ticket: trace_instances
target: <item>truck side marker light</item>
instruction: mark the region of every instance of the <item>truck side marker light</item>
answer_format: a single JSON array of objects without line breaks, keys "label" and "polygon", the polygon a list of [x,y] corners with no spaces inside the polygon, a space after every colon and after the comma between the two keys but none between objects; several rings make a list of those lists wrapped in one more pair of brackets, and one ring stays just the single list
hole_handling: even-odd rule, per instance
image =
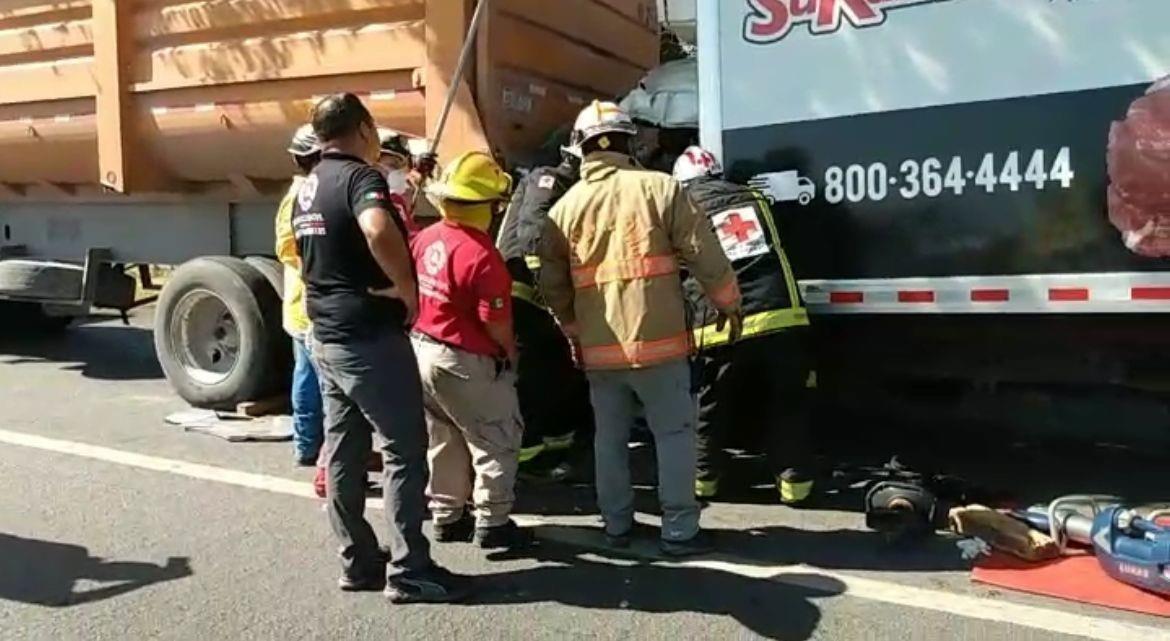
[{"label": "truck side marker light", "polygon": [[1163,301],[1170,300],[1170,287],[1133,287],[1131,290],[1131,300],[1143,300],[1148,301],[1152,300]]},{"label": "truck side marker light", "polygon": [[1052,302],[1082,302],[1090,300],[1089,290],[1086,288],[1050,288],[1048,291],[1048,300]]},{"label": "truck side marker light", "polygon": [[930,290],[902,290],[897,292],[897,301],[903,303],[935,303],[935,292]]},{"label": "truck side marker light", "polygon": [[839,292],[831,292],[829,298],[829,302],[835,304],[859,304],[864,302],[864,294],[861,292],[837,291]]},{"label": "truck side marker light", "polygon": [[973,302],[1006,302],[1010,300],[1010,290],[1006,289],[973,289],[970,293],[970,300]]}]

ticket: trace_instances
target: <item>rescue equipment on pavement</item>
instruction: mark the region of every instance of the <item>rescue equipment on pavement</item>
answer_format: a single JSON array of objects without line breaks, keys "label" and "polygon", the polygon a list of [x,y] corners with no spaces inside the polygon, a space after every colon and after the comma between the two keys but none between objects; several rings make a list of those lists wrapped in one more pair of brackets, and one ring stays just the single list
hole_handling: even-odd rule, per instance
[{"label": "rescue equipment on pavement", "polygon": [[1115,580],[1162,596],[1170,596],[1170,523],[1170,509],[1157,509],[1149,511],[1123,505],[1117,497],[1080,495],[1059,498],[1046,506],[1037,506],[1017,515],[1031,525],[1050,534],[1063,551],[1071,543],[1092,549],[1102,569]]}]

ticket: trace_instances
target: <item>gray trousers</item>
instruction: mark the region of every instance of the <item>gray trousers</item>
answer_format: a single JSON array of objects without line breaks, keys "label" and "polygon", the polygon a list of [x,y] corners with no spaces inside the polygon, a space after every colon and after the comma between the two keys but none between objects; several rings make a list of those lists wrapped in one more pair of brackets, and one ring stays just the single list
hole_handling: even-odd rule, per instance
[{"label": "gray trousers", "polygon": [[597,499],[607,533],[617,535],[625,533],[632,527],[634,494],[631,485],[629,465],[629,442],[630,432],[640,401],[655,441],[658,466],[658,494],[663,513],[662,539],[674,541],[688,540],[698,533],[700,510],[694,495],[696,471],[696,403],[690,391],[690,370],[685,360],[638,370],[601,370],[588,373],[596,422],[595,447]]},{"label": "gray trousers", "polygon": [[332,528],[341,543],[340,553],[345,571],[352,575],[365,575],[382,565],[378,538],[364,517],[367,483],[367,467],[374,430],[379,434],[384,465],[383,492],[389,535],[390,564],[386,571],[389,577],[426,571],[431,565],[429,543],[421,531],[426,509],[425,488],[427,480],[427,437],[418,367],[408,338],[402,331],[389,330],[376,337],[343,343],[323,343],[311,341],[311,352],[318,370],[324,403],[328,466],[327,479],[328,513]]}]

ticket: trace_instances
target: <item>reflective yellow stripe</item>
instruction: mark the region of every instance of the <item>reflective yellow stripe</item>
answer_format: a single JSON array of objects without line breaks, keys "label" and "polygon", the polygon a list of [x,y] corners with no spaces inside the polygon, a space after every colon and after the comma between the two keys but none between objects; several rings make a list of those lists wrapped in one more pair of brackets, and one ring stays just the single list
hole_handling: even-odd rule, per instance
[{"label": "reflective yellow stripe", "polygon": [[767,201],[757,191],[756,199],[773,239],[775,252],[780,260],[789,293],[789,299],[795,303],[800,300],[795,277],[785,251],[783,249],[780,237],[774,222],[771,210]]},{"label": "reflective yellow stripe", "polygon": [[697,479],[695,483],[695,497],[700,498],[707,499],[715,497],[718,494],[719,480],[707,480]]},{"label": "reflective yellow stripe", "polygon": [[[745,317],[742,336],[744,338],[794,327],[809,326],[808,312],[802,307],[790,308],[766,311]],[[722,332],[716,330],[715,325],[709,325],[704,327],[694,330],[695,343],[700,348],[717,346],[728,343],[728,332],[726,327]]]},{"label": "reflective yellow stripe", "polygon": [[515,280],[512,284],[511,293],[513,297],[522,300],[542,308],[544,304],[538,291],[533,286]]},{"label": "reflective yellow stripe", "polygon": [[520,463],[525,463],[535,458],[545,451],[545,445],[542,443],[531,447],[521,449],[519,454],[518,461]]},{"label": "reflective yellow stripe", "polygon": [[814,481],[804,481],[796,482],[780,479],[777,482],[777,488],[779,492],[782,504],[793,504],[800,503],[808,499],[811,494],[814,487]]},{"label": "reflective yellow stripe", "polygon": [[544,436],[543,443],[548,451],[560,451],[568,449],[572,447],[575,437],[575,431],[571,433],[559,436]]},{"label": "reflective yellow stripe", "polygon": [[524,258],[526,264],[529,269],[535,271],[540,269],[541,265],[541,260],[539,256],[535,255],[526,255]]}]

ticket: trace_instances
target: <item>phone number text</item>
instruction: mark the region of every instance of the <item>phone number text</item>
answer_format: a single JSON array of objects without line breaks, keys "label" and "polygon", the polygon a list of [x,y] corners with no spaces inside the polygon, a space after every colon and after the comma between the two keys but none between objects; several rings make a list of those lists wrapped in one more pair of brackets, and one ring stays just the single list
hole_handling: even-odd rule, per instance
[{"label": "phone number text", "polygon": [[894,172],[882,162],[867,165],[831,166],[824,173],[824,197],[830,205],[844,202],[881,201],[895,194],[903,199],[934,198],[947,194],[961,196],[969,190],[981,190],[989,195],[1002,188],[1016,193],[1025,188],[1044,189],[1070,189],[1075,178],[1069,147],[1063,147],[1053,155],[1042,149],[1026,152],[1013,151],[1002,157],[988,152],[977,165],[965,165],[963,158],[957,156],[948,160],[931,157],[922,160],[906,159]]}]

